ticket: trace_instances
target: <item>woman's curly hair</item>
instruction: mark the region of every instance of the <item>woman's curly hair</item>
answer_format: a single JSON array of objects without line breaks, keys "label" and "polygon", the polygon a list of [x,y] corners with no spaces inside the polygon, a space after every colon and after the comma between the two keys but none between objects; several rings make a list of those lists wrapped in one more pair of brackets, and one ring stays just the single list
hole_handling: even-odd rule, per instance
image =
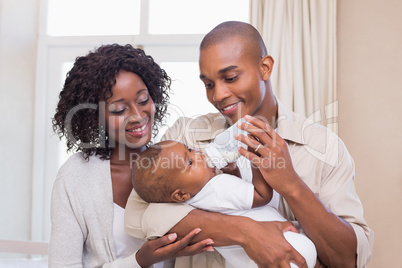
[{"label": "woman's curly hair", "polygon": [[130,44],[124,45],[112,44],[102,46],[85,56],[77,57],[72,68],[68,73],[62,90],[59,96],[59,100],[54,117],[52,121],[53,129],[61,138],[65,137],[67,141],[67,151],[82,151],[86,160],[92,155],[99,155],[103,159],[110,159],[112,149],[108,144],[109,139],[106,132],[100,128],[99,119],[99,103],[112,97],[112,87],[117,83],[115,78],[119,71],[123,70],[137,74],[143,80],[156,107],[153,129],[156,135],[167,110],[171,83],[171,79],[150,56],[145,54],[142,49],[134,48]]}]

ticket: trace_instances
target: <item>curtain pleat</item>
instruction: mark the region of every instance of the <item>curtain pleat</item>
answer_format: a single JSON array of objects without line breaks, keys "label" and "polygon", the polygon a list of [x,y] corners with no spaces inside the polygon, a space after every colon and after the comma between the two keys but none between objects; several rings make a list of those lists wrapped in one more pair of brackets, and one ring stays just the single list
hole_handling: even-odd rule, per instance
[{"label": "curtain pleat", "polygon": [[320,121],[336,131],[330,122],[337,117],[336,72],[336,0],[251,0],[251,23],[261,34],[267,47],[269,54],[273,57],[275,62],[271,80],[274,93],[285,105],[296,112],[304,115],[315,121]]}]

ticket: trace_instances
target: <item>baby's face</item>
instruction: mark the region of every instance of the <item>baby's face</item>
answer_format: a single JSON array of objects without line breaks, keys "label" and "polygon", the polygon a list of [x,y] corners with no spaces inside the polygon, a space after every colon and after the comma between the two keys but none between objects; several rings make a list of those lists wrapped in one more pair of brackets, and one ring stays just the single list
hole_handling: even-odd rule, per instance
[{"label": "baby's face", "polygon": [[183,144],[179,142],[170,142],[164,145],[160,154],[160,157],[168,159],[170,164],[169,170],[173,173],[170,173],[170,177],[173,178],[178,188],[182,188],[188,192],[193,196],[200,191],[205,184],[213,177],[215,176],[215,168],[209,168],[203,154],[196,150],[187,147]]}]

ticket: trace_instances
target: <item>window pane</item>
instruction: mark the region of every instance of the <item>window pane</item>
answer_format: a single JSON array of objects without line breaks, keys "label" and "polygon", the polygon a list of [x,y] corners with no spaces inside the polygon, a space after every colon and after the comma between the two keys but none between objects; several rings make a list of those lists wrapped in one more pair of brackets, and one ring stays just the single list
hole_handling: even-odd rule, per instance
[{"label": "window pane", "polygon": [[162,62],[160,65],[172,79],[172,85],[171,87],[173,92],[170,96],[170,104],[168,108],[168,115],[165,121],[165,125],[160,129],[158,135],[155,140],[158,141],[165,132],[167,128],[171,126],[178,118],[183,116],[190,117],[194,117],[208,113],[217,112],[217,111],[207,100],[205,87],[199,78],[199,69],[198,62]]},{"label": "window pane", "polygon": [[58,36],[111,35],[132,35],[139,34],[140,10],[140,0],[48,0],[48,11],[47,34],[51,36]]},{"label": "window pane", "polygon": [[150,9],[149,22],[149,34],[204,34],[208,32],[219,23],[224,21],[233,20],[249,22],[249,0],[202,0],[198,1],[190,0],[149,0]]}]

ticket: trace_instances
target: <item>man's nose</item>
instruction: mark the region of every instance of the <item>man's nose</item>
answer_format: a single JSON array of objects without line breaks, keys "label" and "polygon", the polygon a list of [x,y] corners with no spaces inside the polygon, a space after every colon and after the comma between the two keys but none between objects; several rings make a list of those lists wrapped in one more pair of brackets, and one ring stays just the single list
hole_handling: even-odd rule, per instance
[{"label": "man's nose", "polygon": [[223,100],[231,95],[231,93],[225,85],[220,84],[216,84],[215,87],[213,98],[213,101],[219,102]]}]

